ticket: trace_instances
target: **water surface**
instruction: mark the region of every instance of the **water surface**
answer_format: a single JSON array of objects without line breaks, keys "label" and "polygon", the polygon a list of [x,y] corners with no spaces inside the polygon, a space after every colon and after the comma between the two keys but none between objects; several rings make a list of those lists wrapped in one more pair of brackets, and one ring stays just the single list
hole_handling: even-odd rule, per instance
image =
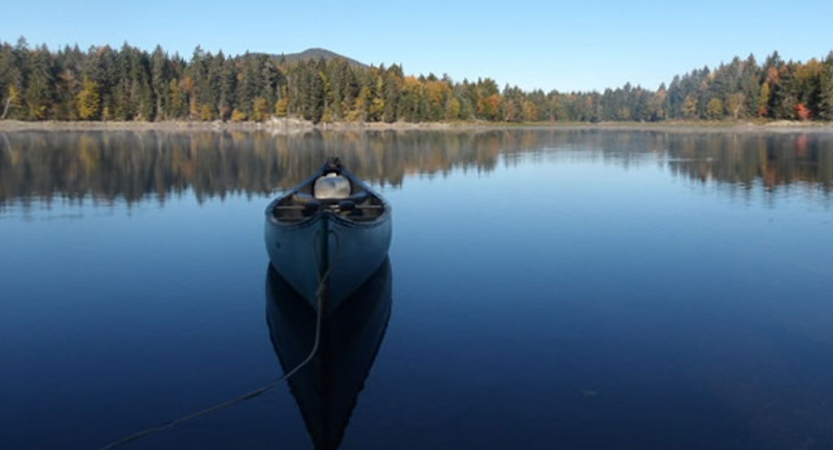
[{"label": "water surface", "polygon": [[[833,445],[833,140],[829,134],[686,133],[580,130],[497,130],[485,132],[379,132],[278,136],[231,133],[10,133],[0,136],[0,348],[0,447],[9,449],[96,448],[141,429],[199,410],[269,383],[284,372],[269,329],[268,260],[262,241],[262,212],[269,199],[303,179],[332,153],[386,196],[394,206],[394,238],[390,253],[391,315],[343,435],[342,449],[439,448],[827,449]],[[137,449],[314,448],[296,396],[283,384],[260,397],[124,446]]]}]

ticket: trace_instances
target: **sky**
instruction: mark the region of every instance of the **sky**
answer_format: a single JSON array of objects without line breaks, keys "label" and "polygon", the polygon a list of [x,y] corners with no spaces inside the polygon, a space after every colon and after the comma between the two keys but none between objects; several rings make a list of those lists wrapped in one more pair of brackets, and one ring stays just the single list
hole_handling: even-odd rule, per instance
[{"label": "sky", "polygon": [[292,1],[238,0],[234,1],[120,0],[112,3],[101,0],[5,0],[1,6],[0,40],[14,44],[21,35],[33,46],[45,44],[51,49],[77,44],[82,50],[99,45],[118,47],[125,43],[151,52],[158,45],[189,60],[197,44],[207,52],[234,55],[247,52],[294,53],[318,46],[367,64],[400,64],[408,75],[446,74],[456,81],[491,78],[501,86],[517,86],[525,90],[589,91],[620,87],[627,83],[652,89],[696,68],[711,67],[753,54],[760,63],[775,50],[786,60],[804,61],[825,57],[833,50],[833,0],[807,0],[791,3],[780,0],[705,0],[685,2],[642,0],[576,0],[572,2],[521,0],[494,2],[488,0],[354,1]]}]

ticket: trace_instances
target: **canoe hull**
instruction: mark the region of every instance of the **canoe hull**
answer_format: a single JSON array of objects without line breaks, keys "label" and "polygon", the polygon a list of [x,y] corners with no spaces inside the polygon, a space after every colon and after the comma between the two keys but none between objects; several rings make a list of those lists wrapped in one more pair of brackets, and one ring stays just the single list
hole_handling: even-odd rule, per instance
[{"label": "canoe hull", "polygon": [[334,310],[375,272],[386,258],[392,237],[392,227],[390,214],[386,213],[377,221],[361,223],[352,222],[333,213],[324,212],[309,220],[296,224],[283,224],[267,213],[264,231],[267,250],[272,265],[300,295],[317,308],[321,281],[326,277],[326,292],[324,308]]}]

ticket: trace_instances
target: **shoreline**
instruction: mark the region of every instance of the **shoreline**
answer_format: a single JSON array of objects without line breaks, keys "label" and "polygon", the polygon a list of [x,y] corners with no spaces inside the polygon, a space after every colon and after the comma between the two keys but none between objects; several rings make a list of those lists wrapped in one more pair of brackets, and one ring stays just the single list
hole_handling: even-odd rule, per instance
[{"label": "shoreline", "polygon": [[277,135],[287,135],[307,133],[315,130],[331,132],[380,131],[470,131],[510,130],[523,129],[648,131],[712,133],[717,132],[748,133],[833,133],[833,122],[765,121],[710,122],[706,121],[631,122],[601,122],[597,123],[573,122],[510,123],[474,122],[426,122],[422,123],[344,122],[314,124],[310,122],[297,119],[280,119],[274,118],[264,122],[177,121],[143,122],[137,121],[95,122],[85,121],[28,121],[0,120],[0,132],[37,131],[150,131],[187,133],[192,132],[222,132],[226,131],[249,132],[266,132]]}]

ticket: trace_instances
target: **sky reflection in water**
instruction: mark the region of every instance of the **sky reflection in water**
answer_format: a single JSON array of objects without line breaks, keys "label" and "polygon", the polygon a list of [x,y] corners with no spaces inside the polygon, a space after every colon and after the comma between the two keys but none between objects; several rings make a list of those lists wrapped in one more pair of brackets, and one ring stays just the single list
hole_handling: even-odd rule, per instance
[{"label": "sky reflection in water", "polygon": [[[394,239],[390,255],[393,297],[387,331],[346,428],[342,448],[802,448],[827,448],[833,428],[833,280],[833,204],[833,138],[824,134],[710,134],[576,130],[514,130],[477,133],[384,133],[281,136],[238,134],[15,133],[0,144],[0,263],[3,313],[0,317],[0,448],[93,448],[137,430],[188,413],[266,384],[282,372],[265,321],[267,258],[262,241],[262,211],[271,195],[303,179],[330,153],[338,152],[347,166],[376,185],[394,206]],[[284,385],[261,397],[124,448],[313,448],[295,398]]]}]

